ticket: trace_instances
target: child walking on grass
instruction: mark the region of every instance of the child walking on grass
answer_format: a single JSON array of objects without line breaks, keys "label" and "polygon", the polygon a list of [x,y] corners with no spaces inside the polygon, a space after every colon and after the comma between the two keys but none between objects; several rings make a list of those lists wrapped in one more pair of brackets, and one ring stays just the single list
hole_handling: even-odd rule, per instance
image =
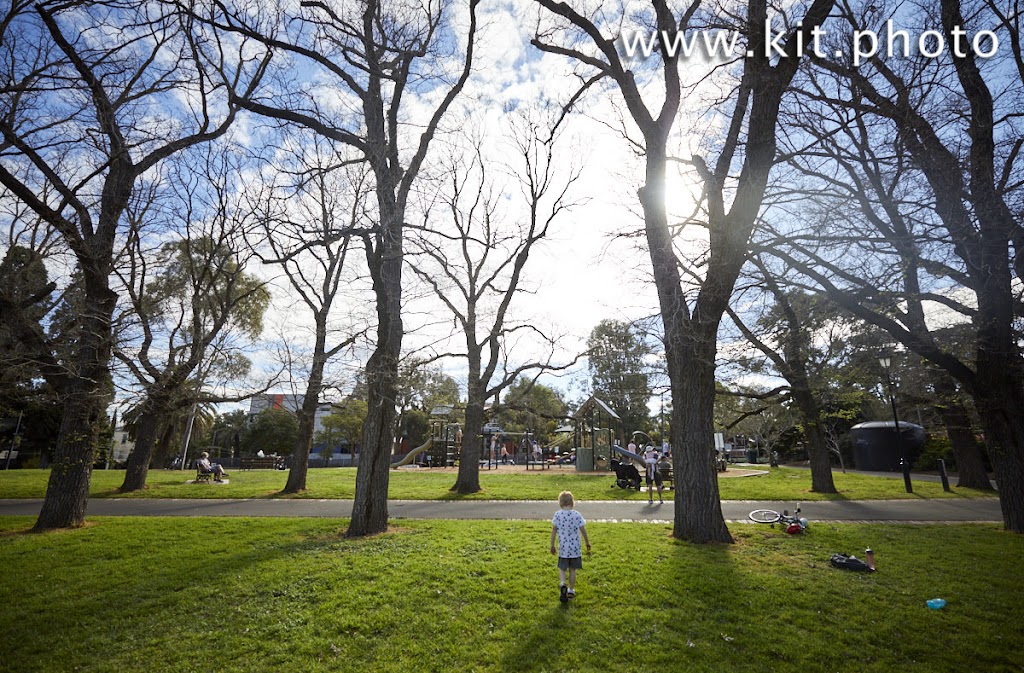
[{"label": "child walking on grass", "polygon": [[[586,522],[581,514],[574,509],[574,498],[570,491],[562,491],[558,498],[560,509],[553,515],[550,543],[551,554],[556,554],[556,534],[558,543],[557,547],[560,588],[560,601],[564,603],[575,597],[575,587],[576,571],[582,568],[582,554],[581,537],[589,553],[591,547],[585,527]],[[566,583],[566,573],[568,569],[568,587]]]}]

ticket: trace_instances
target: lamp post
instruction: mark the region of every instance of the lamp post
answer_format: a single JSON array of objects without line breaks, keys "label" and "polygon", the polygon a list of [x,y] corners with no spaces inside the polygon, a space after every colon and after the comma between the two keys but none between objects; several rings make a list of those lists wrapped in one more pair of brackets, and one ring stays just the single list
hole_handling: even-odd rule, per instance
[{"label": "lamp post", "polygon": [[885,373],[888,390],[889,399],[893,415],[895,427],[897,446],[900,456],[900,462],[904,479],[906,492],[913,493],[909,470],[909,463],[905,451],[900,428],[894,394],[894,391],[890,368],[892,363],[892,358],[888,355],[883,355],[879,357],[879,362]]},{"label": "lamp post", "polygon": [[660,435],[664,446],[667,441],[665,434],[664,409],[664,391],[660,391]]}]

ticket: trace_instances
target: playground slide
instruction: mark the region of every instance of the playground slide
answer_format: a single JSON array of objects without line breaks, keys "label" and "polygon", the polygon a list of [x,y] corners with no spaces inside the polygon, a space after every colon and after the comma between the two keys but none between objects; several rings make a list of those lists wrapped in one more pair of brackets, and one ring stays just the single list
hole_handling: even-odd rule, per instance
[{"label": "playground slide", "polygon": [[419,455],[431,447],[432,438],[428,438],[424,444],[412,450],[397,462],[393,462],[391,466],[393,469],[410,463]]},{"label": "playground slide", "polygon": [[618,454],[636,463],[641,468],[646,468],[646,464],[643,457],[640,455],[629,451],[615,444],[612,448],[612,454]]}]

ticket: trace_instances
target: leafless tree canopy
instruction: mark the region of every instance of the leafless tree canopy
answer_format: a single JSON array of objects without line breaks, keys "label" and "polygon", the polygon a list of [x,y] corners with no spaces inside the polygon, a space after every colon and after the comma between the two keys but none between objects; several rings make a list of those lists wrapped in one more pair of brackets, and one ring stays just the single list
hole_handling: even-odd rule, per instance
[{"label": "leafless tree canopy", "polygon": [[[111,318],[117,298],[109,283],[122,217],[150,171],[180,150],[224,136],[235,116],[229,90],[242,94],[258,81],[261,70],[258,54],[254,60],[242,39],[228,47],[195,30],[191,17],[172,4],[103,2],[32,3],[13,2],[0,18],[5,75],[0,93],[0,185],[24,207],[14,207],[22,217],[30,214],[55,231],[74,258],[82,286],[81,325],[72,366],[66,369],[20,307],[0,297],[0,306],[19,338],[43,360],[45,374],[66,398],[64,419],[47,496],[36,527],[49,528],[82,524],[98,423],[105,413],[110,388]],[[34,225],[20,231],[37,231]]]}]

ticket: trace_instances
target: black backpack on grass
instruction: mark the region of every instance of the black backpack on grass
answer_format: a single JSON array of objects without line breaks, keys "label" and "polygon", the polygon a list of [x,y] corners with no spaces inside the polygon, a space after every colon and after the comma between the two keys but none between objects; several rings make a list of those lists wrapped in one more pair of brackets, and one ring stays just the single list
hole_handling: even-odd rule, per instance
[{"label": "black backpack on grass", "polygon": [[832,555],[830,561],[832,566],[838,568],[856,571],[865,571],[870,572],[871,568],[863,561],[855,557],[837,553]]}]

